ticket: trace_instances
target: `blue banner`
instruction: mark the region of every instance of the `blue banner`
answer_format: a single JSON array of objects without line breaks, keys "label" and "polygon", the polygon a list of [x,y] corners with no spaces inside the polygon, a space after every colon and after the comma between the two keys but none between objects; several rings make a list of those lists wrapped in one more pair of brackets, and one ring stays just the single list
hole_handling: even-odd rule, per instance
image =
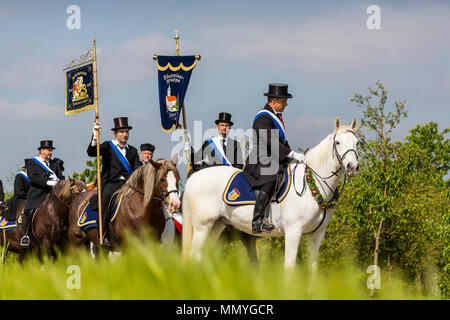
[{"label": "blue banner", "polygon": [[68,115],[82,112],[89,109],[92,109],[94,105],[94,88],[93,63],[73,69],[66,72],[66,93],[65,114]]},{"label": "blue banner", "polygon": [[172,130],[177,128],[182,105],[192,72],[196,64],[195,56],[158,56],[157,66],[158,70],[159,97],[160,103],[161,125],[162,130],[166,133],[170,133]]}]

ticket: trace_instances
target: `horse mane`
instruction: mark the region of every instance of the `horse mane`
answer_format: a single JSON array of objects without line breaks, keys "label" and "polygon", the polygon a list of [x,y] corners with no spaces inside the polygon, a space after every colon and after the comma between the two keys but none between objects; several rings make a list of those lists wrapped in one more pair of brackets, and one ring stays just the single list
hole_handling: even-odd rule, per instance
[{"label": "horse mane", "polygon": [[155,175],[156,171],[154,166],[149,163],[145,165],[136,169],[128,179],[125,184],[121,187],[113,194],[112,199],[115,199],[115,204],[117,204],[121,196],[126,197],[136,190],[142,189],[142,193],[144,194],[144,206],[146,206],[150,203],[155,183]]},{"label": "horse mane", "polygon": [[68,178],[63,180],[60,180],[52,189],[49,195],[55,195],[61,199],[65,201],[71,198],[71,183]]},{"label": "horse mane", "polygon": [[326,137],[317,145],[307,152],[305,156],[306,158],[306,163],[311,167],[316,169],[321,167],[328,159],[330,151],[330,146],[333,142],[334,135],[339,136],[339,135],[348,131],[353,131],[351,125],[341,125],[337,132],[331,133]]}]

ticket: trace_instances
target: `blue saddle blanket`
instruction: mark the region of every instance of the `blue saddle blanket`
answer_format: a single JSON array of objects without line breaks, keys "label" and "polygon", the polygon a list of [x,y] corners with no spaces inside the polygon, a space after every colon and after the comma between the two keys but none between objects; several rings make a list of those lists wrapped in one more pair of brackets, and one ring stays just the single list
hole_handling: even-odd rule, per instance
[{"label": "blue saddle blanket", "polygon": [[[77,225],[83,232],[91,228],[97,228],[98,211],[96,211],[90,208],[90,206],[89,202],[88,202],[79,218],[77,222]],[[121,196],[118,203],[117,204],[114,208],[112,212],[110,221],[112,225],[113,224],[120,207],[122,200],[122,196]]]},{"label": "blue saddle blanket", "polygon": [[[229,180],[226,186],[222,197],[224,202],[230,206],[249,205],[254,205],[256,201],[255,191],[250,189],[251,187],[242,170],[240,170],[233,174]],[[276,197],[277,203],[280,203],[286,196],[290,188],[291,182],[291,171],[289,167],[285,170],[285,182],[282,188],[278,193]]]},{"label": "blue saddle blanket", "polygon": [[8,220],[5,218],[1,216],[0,217],[0,230],[9,231],[15,229],[16,229],[17,225],[16,220]]}]

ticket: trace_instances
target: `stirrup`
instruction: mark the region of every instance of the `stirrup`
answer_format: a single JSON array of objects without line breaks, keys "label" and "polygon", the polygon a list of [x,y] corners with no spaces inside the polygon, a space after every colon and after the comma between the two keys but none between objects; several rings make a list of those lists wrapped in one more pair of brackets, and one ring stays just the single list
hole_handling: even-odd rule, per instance
[{"label": "stirrup", "polygon": [[268,232],[270,233],[275,227],[265,219],[256,225],[258,226],[252,225],[252,232],[255,234],[263,233],[264,232]]},{"label": "stirrup", "polygon": [[30,244],[30,239],[28,235],[24,235],[21,239],[20,241],[20,245],[23,247],[28,247]]}]

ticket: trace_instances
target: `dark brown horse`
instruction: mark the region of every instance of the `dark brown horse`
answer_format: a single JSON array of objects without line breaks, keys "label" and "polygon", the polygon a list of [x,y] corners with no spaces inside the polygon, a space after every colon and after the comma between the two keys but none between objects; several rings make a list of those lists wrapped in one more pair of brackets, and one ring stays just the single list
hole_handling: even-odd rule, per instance
[{"label": "dark brown horse", "polygon": [[[20,246],[17,234],[17,228],[13,228],[15,229],[10,229],[9,231],[1,230],[0,241],[0,245],[3,246],[7,246],[7,250],[12,252],[21,254],[22,253],[24,248]],[[18,212],[22,213],[25,205],[25,201],[23,201],[19,206],[17,210],[18,210]],[[5,205],[3,205],[1,206],[0,207],[0,217],[2,214],[7,208]],[[17,224],[17,218],[16,220],[16,226]]]},{"label": "dark brown horse", "polygon": [[[59,181],[47,196],[34,215],[30,227],[31,230],[30,235],[30,248],[43,249],[49,255],[55,255],[55,247],[62,251],[68,243],[67,233],[68,229],[68,217],[69,209],[74,198],[87,189],[85,183],[79,180],[68,178],[69,179]],[[18,208],[17,219],[16,240],[18,244],[23,235],[23,231],[21,227],[21,215],[23,211],[24,204]],[[28,250],[23,250],[19,243],[19,254],[23,254]]]},{"label": "dark brown horse", "polygon": [[[115,202],[114,206],[120,204],[115,216],[114,222],[110,227],[110,231],[111,239],[109,239],[113,249],[119,247],[127,231],[137,235],[147,227],[158,240],[160,238],[165,226],[165,219],[161,209],[161,205],[166,205],[171,212],[177,211],[180,205],[177,189],[180,176],[176,166],[176,160],[157,160],[159,161],[149,163],[135,170],[131,176],[123,186],[114,194],[113,198]],[[97,246],[99,242],[98,239],[98,229],[93,227],[83,232],[78,225],[78,221],[92,196],[96,195],[98,191],[94,190],[79,195],[73,202],[69,215],[69,239],[71,244],[78,246],[83,244],[88,240]]]}]

